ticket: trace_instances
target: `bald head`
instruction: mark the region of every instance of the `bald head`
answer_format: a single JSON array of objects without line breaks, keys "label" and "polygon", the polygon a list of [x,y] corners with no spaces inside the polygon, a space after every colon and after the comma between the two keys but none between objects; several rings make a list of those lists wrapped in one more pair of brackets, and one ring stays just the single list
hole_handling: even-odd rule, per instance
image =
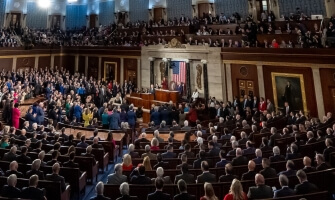
[{"label": "bald head", "polygon": [[251,159],[248,163],[248,170],[250,171],[254,171],[256,166],[255,162],[252,160]]},{"label": "bald head", "polygon": [[311,166],[311,159],[307,156],[306,155],[303,159],[303,162],[304,166],[309,167]]},{"label": "bald head", "polygon": [[255,179],[255,183],[258,187],[258,185],[263,185],[265,182],[264,176],[261,174],[256,174]]},{"label": "bald head", "polygon": [[60,169],[60,167],[59,163],[55,163],[52,167],[52,170],[54,174],[58,174]]}]

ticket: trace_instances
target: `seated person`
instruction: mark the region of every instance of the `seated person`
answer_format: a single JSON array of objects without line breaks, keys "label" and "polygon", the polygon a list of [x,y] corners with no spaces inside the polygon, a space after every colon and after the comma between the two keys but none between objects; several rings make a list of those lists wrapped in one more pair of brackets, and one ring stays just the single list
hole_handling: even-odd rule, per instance
[{"label": "seated person", "polygon": [[162,155],[163,154],[159,153],[157,155],[157,163],[158,164],[154,165],[153,169],[158,169],[156,168],[162,167],[164,169],[168,169],[169,167],[169,166],[168,162],[164,162],[163,159]]},{"label": "seated person", "polygon": [[29,187],[27,187],[23,188],[21,194],[21,198],[26,199],[42,200],[46,200],[46,197],[44,195],[44,191],[41,189],[37,188],[39,179],[37,175],[32,175],[29,179]]},{"label": "seated person", "polygon": [[225,167],[227,163],[230,163],[230,161],[226,160],[225,157],[225,151],[223,150],[221,150],[219,154],[220,160],[220,161],[216,163],[216,168],[221,168]]},{"label": "seated person", "polygon": [[125,182],[127,182],[127,177],[121,173],[123,172],[122,165],[120,164],[116,164],[114,168],[114,173],[112,174],[108,175],[107,180],[107,184],[112,184],[119,185]]},{"label": "seated person", "polygon": [[137,152],[135,152],[135,145],[134,144],[130,144],[128,148],[128,153],[131,157],[132,159],[136,158],[140,158],[139,153]]},{"label": "seated person", "polygon": [[232,182],[233,180],[238,178],[237,176],[233,175],[233,167],[229,162],[227,165],[226,163],[225,170],[226,175],[221,175],[219,178],[219,182]]},{"label": "seated person", "polygon": [[129,193],[129,184],[126,182],[125,182],[121,184],[119,189],[122,196],[116,199],[117,200],[126,200],[139,199],[136,197],[130,196]]},{"label": "seated person", "polygon": [[270,156],[269,158],[271,163],[276,162],[284,161],[285,159],[285,157],[284,156],[280,154],[280,150],[278,146],[274,146],[276,147],[273,147],[273,156]]},{"label": "seated person", "polygon": [[236,157],[232,160],[232,164],[233,166],[246,165],[248,164],[248,159],[244,156],[242,154],[242,150],[241,148],[237,148],[236,151]]},{"label": "seated person", "polygon": [[279,177],[279,182],[281,187],[282,188],[274,191],[274,195],[273,198],[276,198],[290,196],[295,195],[295,191],[289,188],[289,180],[286,175],[281,174]]},{"label": "seated person", "polygon": [[1,194],[2,197],[11,198],[20,198],[21,196],[21,190],[16,187],[17,181],[17,176],[15,174],[11,174],[7,179],[7,185],[5,185],[2,187]]},{"label": "seated person", "polygon": [[182,179],[183,180],[188,184],[192,184],[195,183],[195,179],[193,174],[189,174],[188,171],[189,170],[188,165],[189,164],[185,163],[183,165],[182,163],[181,170],[182,174],[176,175],[175,178],[174,184],[175,184],[180,180]]},{"label": "seated person", "polygon": [[91,198],[90,200],[110,200],[110,198],[106,197],[103,195],[104,191],[104,186],[103,182],[99,181],[101,182],[98,182],[95,188],[95,190],[97,194],[96,196]]},{"label": "seated person", "polygon": [[18,163],[16,161],[12,161],[9,166],[9,170],[6,171],[5,174],[6,177],[11,176],[9,175],[14,174],[18,177],[16,178],[24,178],[23,174],[17,170],[18,168]]},{"label": "seated person", "polygon": [[203,161],[202,160],[201,165],[202,174],[198,176],[196,181],[199,185],[199,183],[203,183],[207,182],[212,183],[216,182],[216,175],[210,173],[209,170],[209,166],[207,161]]},{"label": "seated person", "polygon": [[165,176],[164,178],[164,169],[162,167],[158,167],[156,171],[156,173],[157,177],[155,178],[153,178],[151,179],[154,184],[156,182],[154,181],[158,178],[161,178],[164,182],[166,184],[172,184],[172,182],[169,176]]},{"label": "seated person", "polygon": [[60,166],[59,163],[55,163],[52,167],[52,174],[47,174],[46,176],[46,180],[50,181],[59,182],[61,183],[61,188],[62,192],[64,192],[66,188],[65,181],[64,177],[59,175]]},{"label": "seated person", "polygon": [[162,158],[165,158],[163,159],[168,158],[176,158],[177,154],[176,156],[176,153],[173,152],[173,145],[169,145],[167,149],[167,152],[163,153],[162,154]]},{"label": "seated person", "polygon": [[96,163],[95,157],[92,153],[92,146],[90,145],[86,147],[86,153],[82,153],[81,156],[88,157],[89,157],[93,158],[94,162],[92,163]]},{"label": "seated person", "polygon": [[161,178],[157,178],[155,179],[155,183],[156,191],[154,193],[148,194],[147,199],[150,200],[158,200],[156,199],[165,200],[170,200],[170,195],[166,193],[163,193],[163,190],[164,182]]},{"label": "seated person", "polygon": [[278,175],[285,175],[287,177],[296,176],[296,170],[294,170],[294,168],[295,166],[293,161],[292,160],[288,160],[286,164],[286,171],[279,172]]},{"label": "seated person", "polygon": [[277,175],[276,170],[270,167],[270,165],[271,163],[269,159],[265,158],[263,158],[262,163],[263,171],[262,169],[259,173],[265,178],[272,178],[277,177]]},{"label": "seated person", "polygon": [[248,195],[247,193],[248,199],[261,199],[272,198],[273,196],[273,192],[270,186],[266,185],[265,184],[265,180],[262,174],[256,174],[255,178],[255,182],[256,186],[250,187],[249,188]]},{"label": "seated person", "polygon": [[53,152],[52,155],[52,160],[51,160],[46,163],[48,166],[52,166],[56,163],[59,163],[61,166],[61,164],[58,160],[58,156],[60,155],[59,150],[58,152],[57,150]]},{"label": "seated person", "polygon": [[69,161],[68,161],[64,163],[63,162],[63,167],[75,168],[79,168],[79,164],[74,162],[75,157],[75,153],[73,152],[72,151],[69,155]]},{"label": "seated person", "polygon": [[297,177],[300,183],[301,184],[296,185],[295,188],[296,195],[302,195],[310,193],[318,192],[318,188],[315,184],[311,183],[307,180],[307,177],[306,173],[302,170],[298,170],[296,174]]},{"label": "seated person", "polygon": [[83,148],[87,148],[87,146],[89,146],[86,142],[86,140],[85,135],[82,135],[80,139],[82,141],[78,143],[77,146],[78,147]]},{"label": "seated person", "polygon": [[134,169],[135,170],[139,171],[138,172],[138,176],[135,175],[131,177],[130,182],[132,184],[152,184],[152,182],[150,178],[146,176],[145,175],[145,167],[142,165]]},{"label": "seated person", "polygon": [[188,194],[187,189],[187,183],[182,179],[180,179],[177,183],[178,188],[179,192],[181,193],[174,196],[174,200],[194,200],[197,198],[193,195]]},{"label": "seated person", "polygon": [[44,174],[43,172],[38,169],[40,169],[41,161],[40,159],[35,159],[32,164],[31,166],[31,170],[27,171],[26,176],[26,178],[30,178],[33,175],[37,175],[39,178],[39,180],[44,180]]},{"label": "seated person", "polygon": [[250,160],[248,164],[248,172],[244,173],[242,176],[241,180],[253,180],[255,179],[255,175],[257,174],[255,171],[256,165],[254,161],[252,160]]}]

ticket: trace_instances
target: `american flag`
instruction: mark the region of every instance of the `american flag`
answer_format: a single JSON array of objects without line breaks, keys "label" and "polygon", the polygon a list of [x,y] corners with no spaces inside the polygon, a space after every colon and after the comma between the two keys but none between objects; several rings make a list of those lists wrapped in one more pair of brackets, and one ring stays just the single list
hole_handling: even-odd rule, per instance
[{"label": "american flag", "polygon": [[186,66],[185,62],[175,61],[173,63],[172,61],[173,73],[173,80],[176,84],[180,82],[181,83],[185,83],[186,77]]}]

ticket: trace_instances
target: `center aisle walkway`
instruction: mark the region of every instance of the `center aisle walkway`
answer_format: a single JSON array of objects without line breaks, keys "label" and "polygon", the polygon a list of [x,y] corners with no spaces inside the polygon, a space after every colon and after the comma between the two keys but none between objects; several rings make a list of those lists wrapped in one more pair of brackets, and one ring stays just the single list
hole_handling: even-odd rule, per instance
[{"label": "center aisle walkway", "polygon": [[[105,185],[106,184],[108,175],[114,172],[114,168],[115,164],[123,162],[121,157],[118,157],[117,162],[113,164],[109,164],[108,167],[108,171],[106,171],[102,174],[98,174],[98,180],[91,185],[87,185],[86,187],[86,191],[85,195],[82,195],[80,199],[85,200],[89,200],[96,195],[95,191],[95,187],[97,183],[97,182],[102,181]],[[123,149],[123,155],[127,153],[127,149]],[[115,194],[116,198],[117,197],[121,196],[119,194]]]}]

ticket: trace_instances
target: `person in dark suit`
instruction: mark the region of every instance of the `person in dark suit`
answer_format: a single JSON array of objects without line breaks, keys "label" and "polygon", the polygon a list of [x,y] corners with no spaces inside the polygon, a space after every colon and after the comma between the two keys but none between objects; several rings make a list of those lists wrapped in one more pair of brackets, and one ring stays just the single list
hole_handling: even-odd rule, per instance
[{"label": "person in dark suit", "polygon": [[69,155],[69,161],[63,163],[63,167],[75,168],[79,168],[79,164],[74,162],[75,157],[75,153],[73,152],[72,151]]},{"label": "person in dark suit", "polygon": [[241,148],[237,148],[236,151],[236,156],[232,161],[232,165],[234,166],[247,165],[248,163],[248,159],[244,156],[242,154],[242,150]]},{"label": "person in dark suit", "polygon": [[188,172],[189,168],[187,163],[183,163],[181,167],[181,170],[182,174],[178,175],[175,176],[174,184],[177,184],[178,181],[182,179],[183,180],[188,184],[193,184],[195,183],[195,179],[193,174],[189,174]]},{"label": "person in dark suit", "polygon": [[88,147],[87,145],[86,152],[87,153],[82,153],[81,156],[91,158],[93,158],[94,162],[93,163],[97,162],[95,161],[95,157],[92,153],[92,147],[90,144]]},{"label": "person in dark suit", "polygon": [[308,156],[305,156],[303,159],[304,168],[302,170],[306,173],[314,172],[316,171],[315,167],[312,167],[311,164],[312,161],[311,160]]},{"label": "person in dark suit", "polygon": [[221,150],[219,154],[220,157],[220,161],[216,163],[216,168],[222,168],[226,166],[226,164],[230,163],[230,161],[226,160],[225,157],[225,151],[223,150]]},{"label": "person in dark suit", "polygon": [[325,162],[324,158],[322,154],[316,154],[315,158],[317,166],[316,165],[316,170],[318,171],[322,171],[328,169],[329,167]]},{"label": "person in dark suit", "polygon": [[131,177],[130,182],[132,184],[151,184],[152,182],[150,178],[146,176],[145,175],[145,168],[142,164],[141,166],[138,166],[140,167],[133,169],[138,171],[138,176],[135,175]]},{"label": "person in dark suit", "polygon": [[60,165],[62,164],[58,161],[58,157],[60,154],[58,150],[57,150],[53,152],[52,153],[52,160],[48,161],[46,164],[46,165],[51,166],[52,166],[56,163],[59,163]]},{"label": "person in dark suit", "polygon": [[16,178],[24,178],[24,175],[16,169],[18,169],[18,163],[16,161],[12,161],[9,166],[9,170],[6,171],[5,174],[6,177],[11,176],[9,175],[14,174],[18,177]]},{"label": "person in dark suit", "polygon": [[81,136],[81,140],[80,138],[81,142],[78,143],[77,146],[78,147],[83,148],[87,148],[88,144],[84,141],[86,141],[85,135]]},{"label": "person in dark suit", "polygon": [[177,183],[178,189],[180,193],[180,194],[175,195],[173,199],[174,200],[196,200],[196,197],[193,195],[188,194],[187,189],[187,185],[185,181],[181,179]]},{"label": "person in dark suit", "polygon": [[37,189],[38,182],[39,180],[37,175],[32,175],[29,179],[29,187],[27,187],[23,188],[21,194],[21,198],[26,199],[42,200],[46,200],[45,196],[44,195],[44,191],[38,188]]},{"label": "person in dark suit", "polygon": [[269,146],[274,146],[275,142],[276,139],[280,139],[281,138],[281,134],[276,131],[278,130],[274,127],[271,128],[271,135],[272,133],[271,137],[270,135]]},{"label": "person in dark suit", "polygon": [[233,141],[231,144],[232,146],[232,150],[230,150],[227,154],[227,156],[236,156],[236,150],[238,146],[239,145],[237,141]]},{"label": "person in dark suit", "polygon": [[41,161],[40,159],[36,159],[32,162],[31,169],[32,170],[27,171],[26,174],[26,178],[30,178],[33,175],[37,175],[39,178],[39,180],[44,180],[44,174],[43,172],[38,169],[40,169]]},{"label": "person in dark suit", "polygon": [[301,158],[301,154],[298,151],[298,146],[294,143],[293,142],[290,146],[290,152],[287,153],[286,156],[285,160],[291,160],[299,158]]},{"label": "person in dark suit", "polygon": [[121,184],[120,187],[120,192],[122,196],[116,199],[117,200],[138,200],[138,198],[134,196],[130,196],[129,193],[129,184],[126,182],[125,182]]},{"label": "person in dark suit", "polygon": [[255,175],[258,173],[255,172],[255,168],[256,166],[254,161],[250,160],[248,164],[248,172],[244,173],[242,176],[241,180],[253,180],[255,179]]},{"label": "person in dark suit", "polygon": [[296,185],[294,191],[295,189],[296,195],[302,195],[310,193],[316,192],[318,191],[318,187],[315,184],[311,183],[307,180],[307,176],[306,173],[302,170],[298,170],[296,175],[300,183],[301,184]]},{"label": "person in dark suit", "polygon": [[151,179],[154,184],[156,182],[154,181],[158,178],[161,178],[163,180],[164,184],[173,184],[170,177],[168,176],[164,176],[164,169],[162,167],[158,167],[156,170],[156,174],[157,176],[158,177],[154,178]]},{"label": "person in dark suit", "polygon": [[17,154],[16,156],[17,147],[15,146],[13,146],[8,153],[5,153],[2,160],[4,161],[11,162],[15,160],[16,160]]},{"label": "person in dark suit", "polygon": [[225,175],[221,175],[219,178],[219,182],[233,182],[231,181],[235,179],[235,178],[237,179],[238,177],[234,175],[233,174],[233,167],[229,162],[227,165],[226,163],[225,170]]},{"label": "person in dark suit", "polygon": [[164,181],[160,178],[156,178],[155,183],[156,191],[154,193],[148,194],[147,199],[150,200],[158,200],[156,199],[165,200],[170,200],[170,195],[166,193],[163,193],[163,191]]},{"label": "person in dark suit", "polygon": [[140,158],[139,153],[134,151],[135,149],[135,145],[134,144],[130,144],[128,148],[128,153],[131,157],[132,159],[136,158]]},{"label": "person in dark suit", "polygon": [[144,131],[141,135],[141,137],[135,140],[134,143],[136,149],[140,149],[141,148],[140,143],[143,142],[149,142],[147,143],[151,142],[147,139],[146,138],[146,134]]},{"label": "person in dark suit", "polygon": [[191,165],[189,165],[187,161],[188,159],[186,154],[182,154],[181,158],[180,158],[182,163],[176,166],[176,169],[179,170],[181,169],[183,164],[186,163],[187,164],[189,169],[192,169],[194,167]]},{"label": "person in dark suit", "polygon": [[203,160],[204,161],[206,160],[206,156],[205,158],[206,154],[204,150],[203,152],[202,149],[199,153],[199,159],[195,160],[193,163],[193,168],[195,169],[199,169],[201,168],[201,164]]},{"label": "person in dark suit", "polygon": [[173,153],[173,145],[168,145],[167,152],[163,153],[162,152],[162,157],[163,159],[170,158],[176,158],[177,155],[175,154],[177,153]]},{"label": "person in dark suit", "polygon": [[207,157],[215,157],[219,156],[220,150],[220,149],[215,147],[215,145],[213,141],[209,141],[208,143],[208,147],[209,151],[207,153]]},{"label": "person in dark suit", "polygon": [[254,154],[256,149],[254,147],[252,143],[250,142],[252,141],[248,141],[244,144],[246,144],[246,149],[243,150],[243,155]]},{"label": "person in dark suit", "polygon": [[50,181],[59,182],[61,183],[61,191],[64,192],[66,188],[65,181],[64,177],[59,175],[60,166],[59,163],[55,163],[52,167],[52,174],[47,174],[46,176],[46,180]]},{"label": "person in dark suit", "polygon": [[203,161],[202,160],[201,165],[202,174],[198,176],[196,181],[199,185],[199,183],[203,183],[207,182],[212,183],[216,182],[216,175],[210,173],[209,170],[209,166],[207,161]]},{"label": "person in dark suit", "polygon": [[272,178],[277,177],[277,175],[276,170],[270,167],[271,162],[270,161],[269,159],[265,158],[263,158],[262,163],[263,171],[262,169],[259,173],[265,178]]},{"label": "person in dark suit", "polygon": [[273,198],[276,198],[290,196],[295,195],[295,191],[291,189],[288,187],[289,183],[289,181],[287,177],[288,176],[286,176],[282,174],[279,177],[279,182],[282,188],[275,191],[274,190],[274,194]]},{"label": "person in dark suit", "polygon": [[293,161],[292,160],[288,160],[286,164],[286,171],[279,172],[278,175],[285,175],[287,177],[295,176],[296,174],[296,170],[294,170],[294,168],[295,166]]},{"label": "person in dark suit", "polygon": [[5,185],[2,187],[1,194],[2,197],[11,198],[20,198],[21,196],[21,190],[16,187],[17,179],[17,177],[14,173],[7,178],[7,185]]},{"label": "person in dark suit", "polygon": [[285,159],[285,157],[284,156],[280,154],[280,150],[278,146],[274,146],[276,147],[273,147],[273,156],[270,156],[269,159],[271,163],[275,162],[284,161]]},{"label": "person in dark suit", "polygon": [[158,169],[156,168],[162,167],[163,169],[167,169],[169,168],[169,164],[168,162],[164,162],[163,159],[162,155],[163,154],[159,153],[157,155],[157,164],[154,165],[153,169]]},{"label": "person in dark suit", "polygon": [[134,129],[135,127],[136,121],[137,117],[136,119],[136,114],[133,109],[133,106],[131,106],[130,105],[129,110],[127,113],[128,125],[129,123],[130,128]]},{"label": "person in dark suit", "polygon": [[188,158],[194,158],[195,156],[195,155],[191,150],[191,145],[189,144],[185,144],[184,147],[184,152],[180,153],[179,152],[178,158],[182,158],[181,157],[184,153],[187,157]]},{"label": "person in dark suit", "polygon": [[307,135],[307,139],[308,139],[306,142],[306,144],[311,144],[317,142],[316,138],[314,137],[314,133],[312,131],[308,131],[306,135]]},{"label": "person in dark suit", "polygon": [[150,120],[152,123],[153,121],[156,126],[160,125],[161,120],[160,115],[160,113],[158,111],[158,107],[155,107],[154,110],[155,111],[151,113],[150,118]]},{"label": "person in dark suit", "polygon": [[328,138],[327,137],[325,141],[326,149],[324,149],[323,154],[325,161],[325,162],[329,162],[330,156],[331,153],[335,152],[335,148],[333,147],[333,143],[332,139]]},{"label": "person in dark suit", "polygon": [[21,153],[18,157],[17,155],[16,161],[19,163],[24,164],[31,164],[31,162],[32,162],[30,157],[28,156],[27,155],[28,148],[26,146],[22,146],[21,149]]},{"label": "person in dark suit", "polygon": [[99,144],[99,138],[98,137],[94,137],[93,140],[93,144],[91,145],[93,149],[103,149],[103,148],[102,144]]},{"label": "person in dark suit", "polygon": [[271,187],[266,185],[265,184],[265,180],[262,174],[256,174],[255,178],[255,182],[256,186],[250,187],[247,195],[248,199],[262,199],[271,198],[273,197],[273,193]]},{"label": "person in dark suit", "polygon": [[260,149],[256,149],[255,154],[256,156],[257,157],[252,160],[256,163],[254,164],[258,164],[257,165],[262,163],[262,151]]},{"label": "person in dark suit", "polygon": [[110,198],[106,197],[103,195],[104,191],[104,186],[103,182],[99,181],[101,182],[98,182],[95,188],[95,190],[97,194],[95,197],[90,198],[90,200],[110,200]]}]

